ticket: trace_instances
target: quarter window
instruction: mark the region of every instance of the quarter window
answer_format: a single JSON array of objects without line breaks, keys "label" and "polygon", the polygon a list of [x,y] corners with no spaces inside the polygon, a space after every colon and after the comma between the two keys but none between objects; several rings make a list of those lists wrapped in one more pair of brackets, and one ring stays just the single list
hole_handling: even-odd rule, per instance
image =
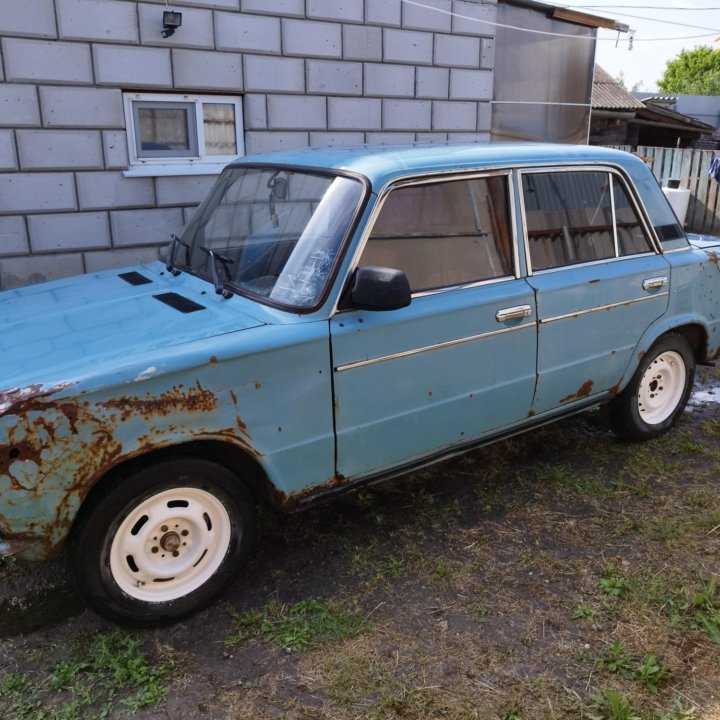
[{"label": "quarter window", "polygon": [[540,270],[642,253],[651,252],[651,246],[636,212],[619,180],[608,172],[577,171],[572,172],[528,173],[523,175],[523,193],[530,257],[533,270]]},{"label": "quarter window", "polygon": [[128,142],[131,170],[130,174],[144,174],[141,169],[158,170],[163,168],[168,172],[158,174],[182,173],[183,169],[193,168],[192,172],[220,172],[223,166],[244,152],[243,142],[242,107],[239,99],[220,96],[210,96],[126,94],[124,98],[128,133]]},{"label": "quarter window", "polygon": [[409,185],[392,190],[384,202],[362,255],[360,266],[377,265],[402,270],[408,277],[413,292],[460,285],[510,275],[512,271],[512,258],[507,176],[491,176],[478,178]]}]

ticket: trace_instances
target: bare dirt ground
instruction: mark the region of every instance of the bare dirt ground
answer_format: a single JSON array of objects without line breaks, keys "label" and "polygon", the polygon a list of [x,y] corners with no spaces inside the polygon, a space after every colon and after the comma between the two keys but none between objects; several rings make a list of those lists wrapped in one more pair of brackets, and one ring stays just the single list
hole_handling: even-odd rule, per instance
[{"label": "bare dirt ground", "polygon": [[[72,595],[41,600],[63,620],[52,626],[0,640],[0,719],[5,720],[70,720],[74,718],[219,719],[480,718],[498,720],[585,718],[589,720],[714,720],[720,718],[720,383],[720,370],[704,367],[692,405],[676,430],[649,444],[622,444],[605,431],[597,411],[567,420],[295,516],[263,513],[257,555],[230,591],[215,606],[174,627],[149,631],[120,630],[87,611],[70,618]],[[0,582],[9,585],[26,570],[0,565]]]}]

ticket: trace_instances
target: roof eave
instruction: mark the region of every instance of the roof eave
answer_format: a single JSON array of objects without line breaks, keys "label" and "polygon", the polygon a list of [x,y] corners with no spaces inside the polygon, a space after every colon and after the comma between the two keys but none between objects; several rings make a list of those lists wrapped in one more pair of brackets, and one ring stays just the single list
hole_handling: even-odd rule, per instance
[{"label": "roof eave", "polygon": [[507,4],[524,7],[540,11],[546,13],[549,17],[590,27],[614,30],[620,32],[629,32],[629,26],[611,19],[572,10],[562,6],[557,6],[533,0],[504,0]]}]

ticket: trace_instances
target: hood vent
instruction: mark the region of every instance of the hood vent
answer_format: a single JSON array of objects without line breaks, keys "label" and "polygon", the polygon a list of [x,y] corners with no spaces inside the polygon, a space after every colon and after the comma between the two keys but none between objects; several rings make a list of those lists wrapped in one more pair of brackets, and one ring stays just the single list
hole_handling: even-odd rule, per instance
[{"label": "hood vent", "polygon": [[190,313],[205,309],[205,306],[199,304],[185,297],[173,292],[169,292],[156,295],[153,295],[154,298],[180,312],[185,313]]},{"label": "hood vent", "polygon": [[121,273],[117,276],[131,285],[136,286],[153,283],[153,281],[140,273],[135,271],[131,271],[129,272]]}]

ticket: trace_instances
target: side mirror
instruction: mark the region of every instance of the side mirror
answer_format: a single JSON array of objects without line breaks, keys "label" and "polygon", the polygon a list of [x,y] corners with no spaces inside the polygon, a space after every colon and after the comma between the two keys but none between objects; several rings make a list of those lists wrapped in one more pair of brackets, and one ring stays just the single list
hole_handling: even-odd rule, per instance
[{"label": "side mirror", "polygon": [[364,266],[356,269],[350,289],[350,298],[352,306],[356,309],[375,311],[385,311],[398,309],[408,306],[411,301],[411,292],[409,282],[404,272],[394,269],[375,266]]}]

